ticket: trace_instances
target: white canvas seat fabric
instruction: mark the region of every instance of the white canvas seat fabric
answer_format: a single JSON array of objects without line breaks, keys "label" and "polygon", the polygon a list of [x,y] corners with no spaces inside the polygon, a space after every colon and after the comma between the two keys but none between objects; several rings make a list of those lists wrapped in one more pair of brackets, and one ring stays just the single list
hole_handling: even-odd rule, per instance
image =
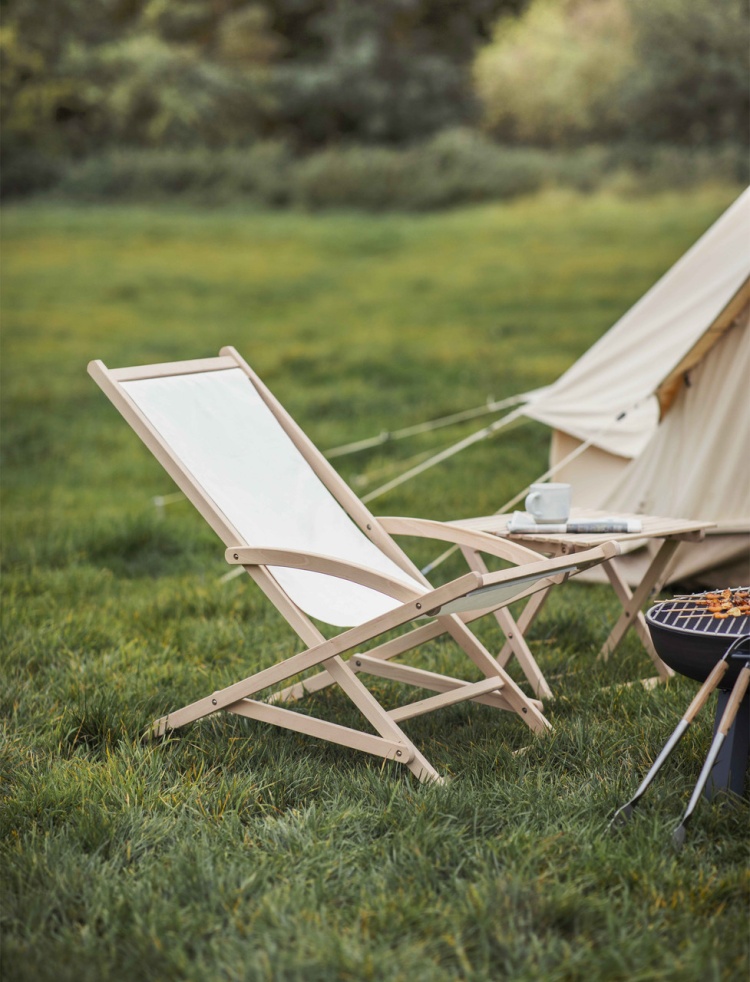
[{"label": "white canvas seat fabric", "polygon": [[[388,575],[421,594],[426,588],[389,558],[362,533],[311,468],[242,370],[238,368],[124,382],[124,390],[242,537],[243,544],[259,548],[286,548],[325,555],[357,564]],[[311,617],[338,627],[356,626],[398,607],[401,602],[357,583],[313,571],[271,567],[270,572],[297,606]]]}]

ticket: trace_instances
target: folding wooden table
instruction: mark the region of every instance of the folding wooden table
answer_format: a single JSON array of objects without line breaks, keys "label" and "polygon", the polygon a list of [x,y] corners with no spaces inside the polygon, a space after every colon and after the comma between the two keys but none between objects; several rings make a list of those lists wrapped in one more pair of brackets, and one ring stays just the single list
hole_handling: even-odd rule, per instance
[{"label": "folding wooden table", "polygon": [[[486,532],[518,541],[546,556],[572,555],[607,541],[618,541],[626,554],[629,545],[651,539],[662,541],[636,588],[631,590],[617,567],[615,558],[601,564],[622,606],[622,611],[598,655],[606,660],[616,649],[629,629],[634,627],[662,680],[675,674],[659,657],[653,645],[645,618],[641,609],[646,600],[661,589],[678,546],[683,542],[700,542],[715,523],[635,514],[617,514],[618,520],[637,519],[643,528],[639,533],[512,534],[507,530],[511,517],[508,513],[456,521],[451,523],[462,528]],[[540,592],[531,597],[516,623],[521,637],[539,611],[546,597],[546,592]],[[572,508],[571,521],[595,520],[614,515],[589,509]],[[509,638],[499,660],[508,659],[513,651],[515,638]],[[467,560],[472,564],[476,561],[465,552]]]}]

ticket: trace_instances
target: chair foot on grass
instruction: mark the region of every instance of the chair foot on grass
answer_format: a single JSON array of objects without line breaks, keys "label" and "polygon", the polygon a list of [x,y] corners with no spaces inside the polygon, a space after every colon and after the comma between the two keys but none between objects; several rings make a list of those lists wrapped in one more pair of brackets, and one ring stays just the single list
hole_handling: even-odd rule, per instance
[{"label": "chair foot on grass", "polygon": [[154,721],[141,737],[142,743],[154,742],[166,739],[172,731],[172,727],[169,724],[169,716],[164,716]]}]

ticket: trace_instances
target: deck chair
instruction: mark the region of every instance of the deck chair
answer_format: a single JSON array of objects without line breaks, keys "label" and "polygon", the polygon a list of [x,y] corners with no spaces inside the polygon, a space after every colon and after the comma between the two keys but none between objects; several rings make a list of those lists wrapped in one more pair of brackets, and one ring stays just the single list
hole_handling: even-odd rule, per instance
[{"label": "deck chair", "polygon": [[[468,628],[468,622],[615,554],[619,547],[610,543],[570,559],[540,560],[537,553],[495,537],[418,519],[389,520],[393,532],[457,542],[516,563],[513,568],[491,573],[470,572],[434,589],[392,538],[385,524],[373,517],[233,348],[226,346],[215,358],[110,370],[100,360],[89,364],[89,373],[222,540],[228,563],[241,565],[302,639],[304,650],[235,683],[212,692],[152,723],[149,734],[159,737],[220,710],[265,722],[404,764],[421,781],[440,781],[440,775],[400,727],[402,721],[467,699],[516,713],[535,732],[549,728],[540,702],[526,695]],[[472,682],[392,661],[397,656],[447,632],[483,676]],[[287,707],[302,695],[336,683],[360,711],[374,733],[311,717]],[[436,693],[387,711],[360,679],[366,673]],[[327,639],[314,621],[341,629]],[[282,683],[291,683],[262,701],[256,696]],[[406,632],[377,644],[377,639],[396,628]],[[311,669],[319,673],[302,681],[289,681]]]}]

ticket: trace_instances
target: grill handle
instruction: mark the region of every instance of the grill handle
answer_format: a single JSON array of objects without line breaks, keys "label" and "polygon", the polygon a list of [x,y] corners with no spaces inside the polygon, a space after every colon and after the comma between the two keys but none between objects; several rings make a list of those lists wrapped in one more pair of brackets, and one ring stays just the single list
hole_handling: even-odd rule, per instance
[{"label": "grill handle", "polygon": [[719,733],[726,737],[732,724],[750,683],[750,661],[748,661],[743,668],[731,694],[718,729]]},{"label": "grill handle", "polygon": [[610,829],[622,826],[630,817],[633,811],[655,776],[678,743],[694,718],[706,702],[727,670],[731,654],[739,645],[735,641],[727,650],[721,660],[716,664],[685,712],[676,728],[638,788],[633,797],[616,811],[610,824]]},{"label": "grill handle", "polygon": [[684,843],[686,834],[685,828],[696,806],[719,754],[722,745],[735,719],[740,705],[750,684],[750,661],[747,661],[740,673],[725,709],[719,726],[700,774],[687,808],[680,823],[674,831],[673,836],[673,845],[679,850]]},{"label": "grill handle", "polygon": [[687,723],[691,722],[702,708],[714,690],[716,688],[729,667],[728,652],[725,656],[717,662],[705,682],[701,687],[682,717]]}]

